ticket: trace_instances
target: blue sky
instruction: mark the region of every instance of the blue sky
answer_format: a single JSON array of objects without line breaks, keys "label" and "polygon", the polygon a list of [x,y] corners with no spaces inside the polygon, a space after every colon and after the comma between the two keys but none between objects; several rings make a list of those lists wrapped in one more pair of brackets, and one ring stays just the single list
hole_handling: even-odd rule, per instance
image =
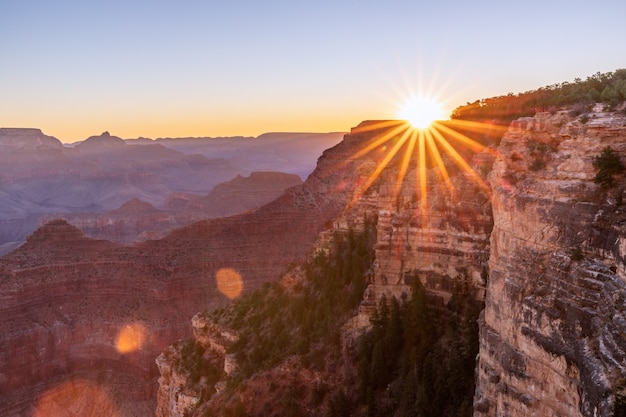
[{"label": "blue sky", "polygon": [[432,1],[263,1],[56,1],[0,1],[0,127],[36,127],[69,143],[106,130],[121,137],[256,135],[269,131],[345,131],[366,119],[394,118],[403,98],[419,92],[434,94],[450,111],[458,105],[484,97],[522,91],[626,67],[626,24],[626,2],[618,1]]}]

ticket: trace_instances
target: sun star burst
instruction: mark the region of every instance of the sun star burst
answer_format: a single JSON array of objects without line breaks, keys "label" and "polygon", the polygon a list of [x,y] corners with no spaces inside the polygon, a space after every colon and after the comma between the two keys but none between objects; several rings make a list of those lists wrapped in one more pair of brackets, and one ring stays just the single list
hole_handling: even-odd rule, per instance
[{"label": "sun star burst", "polygon": [[[471,180],[483,191],[489,193],[489,188],[482,177],[472,168],[468,160],[472,154],[488,149],[486,145],[471,138],[464,132],[483,133],[493,130],[495,125],[459,120],[430,119],[426,126],[424,120],[411,122],[407,120],[390,120],[371,123],[357,129],[354,133],[377,131],[377,133],[355,153],[354,158],[359,158],[377,150],[382,154],[376,166],[357,192],[355,202],[371,187],[393,160],[398,167],[398,176],[394,188],[394,201],[397,200],[406,177],[410,170],[414,168],[416,175],[416,194],[419,198],[419,213],[422,219],[426,219],[428,202],[429,172],[436,173],[442,187],[454,198],[455,191],[451,178],[451,169],[454,169]],[[495,127],[500,130],[504,128]]]}]

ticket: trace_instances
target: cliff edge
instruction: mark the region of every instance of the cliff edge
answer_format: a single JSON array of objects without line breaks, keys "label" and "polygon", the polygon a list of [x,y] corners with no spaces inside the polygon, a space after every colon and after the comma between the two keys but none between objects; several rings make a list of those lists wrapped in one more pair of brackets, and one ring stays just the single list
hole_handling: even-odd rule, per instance
[{"label": "cliff edge", "polygon": [[614,187],[603,187],[594,181],[597,170],[592,162],[609,146],[622,161],[626,161],[626,119],[623,113],[605,113],[598,104],[591,113],[573,118],[568,112],[542,113],[512,122],[498,149],[498,156],[489,178],[493,193],[492,200],[494,223],[491,239],[486,305],[480,325],[480,349],[474,416],[613,416],[623,405],[622,397],[626,383],[626,310],[624,302],[626,294],[624,259],[626,247],[626,207],[623,203],[624,178],[616,175]]}]

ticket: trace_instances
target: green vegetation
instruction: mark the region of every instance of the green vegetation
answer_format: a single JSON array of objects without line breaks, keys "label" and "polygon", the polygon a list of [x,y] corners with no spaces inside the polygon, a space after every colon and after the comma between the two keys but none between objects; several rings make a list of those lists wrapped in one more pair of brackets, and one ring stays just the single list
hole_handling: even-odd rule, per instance
[{"label": "green vegetation", "polygon": [[340,327],[355,311],[362,299],[366,284],[365,276],[373,260],[374,223],[368,222],[363,233],[349,231],[346,235],[336,234],[334,238],[334,246],[330,256],[320,252],[305,268],[305,282],[289,292],[277,283],[266,284],[262,289],[244,297],[233,305],[230,312],[222,319],[225,325],[238,330],[240,338],[230,349],[235,354],[240,370],[239,377],[244,378],[277,365],[292,355],[300,355],[303,363],[307,367],[322,369],[330,351],[340,352]]},{"label": "green vegetation", "polygon": [[615,182],[614,175],[621,173],[626,169],[618,156],[610,147],[606,147],[599,156],[594,157],[593,161],[593,165],[598,171],[594,178],[594,182],[601,185],[602,188],[607,189],[612,187]]},{"label": "green vegetation", "polygon": [[556,146],[553,144],[549,144],[541,142],[534,140],[529,140],[526,145],[528,149],[530,155],[534,158],[533,161],[529,167],[530,171],[538,171],[546,167],[546,162],[549,158],[549,153],[556,151]]},{"label": "green vegetation", "polygon": [[575,246],[577,247],[572,248],[570,255],[572,261],[580,261],[584,259],[584,255],[582,250],[580,246]]},{"label": "green vegetation", "polygon": [[413,416],[417,417],[454,416],[471,416],[473,403],[475,359],[478,352],[478,315],[483,305],[473,299],[473,288],[465,278],[455,284],[452,297],[447,306],[438,306],[428,299],[425,289],[417,279],[413,287],[413,296],[410,300],[382,299],[378,312],[372,320],[373,326],[371,331],[363,337],[359,351],[360,400],[367,406],[368,416]]},{"label": "green vegetation", "polygon": [[501,96],[479,100],[456,108],[450,116],[454,119],[459,119],[481,121],[497,121],[502,124],[507,124],[512,120],[521,117],[534,115],[536,111],[549,111],[554,112],[559,108],[566,106],[572,107],[572,116],[577,116],[589,110],[591,105],[597,102],[603,102],[610,111],[626,99],[626,69],[619,69],[613,72],[603,73],[598,72],[584,81],[578,78],[572,83],[568,82],[559,83],[515,95],[511,93]]},{"label": "green vegetation", "polygon": [[[277,415],[303,415],[306,408],[314,415],[343,416],[465,416],[471,416],[474,382],[475,359],[478,351],[478,329],[477,318],[483,304],[474,299],[475,290],[467,277],[456,281],[450,301],[444,306],[438,298],[430,298],[418,279],[414,280],[412,297],[383,299],[372,319],[372,329],[364,334],[346,351],[341,348],[341,327],[355,312],[362,299],[366,284],[366,277],[373,261],[374,223],[368,223],[363,232],[351,232],[334,235],[333,248],[328,255],[321,253],[305,266],[303,281],[289,288],[277,283],[267,283],[263,288],[243,297],[231,305],[211,313],[212,319],[238,331],[241,338],[228,350],[236,356],[239,371],[229,379],[226,390],[236,395],[239,383],[260,372],[274,368],[294,356],[298,356],[303,367],[317,372],[322,378],[311,387],[295,384],[286,388],[277,381],[269,381],[269,393],[280,393],[280,401],[273,401],[270,411]],[[246,405],[232,403],[219,411],[224,415],[245,415]],[[198,362],[197,348],[191,344],[186,348],[191,357],[190,362]],[[206,409],[207,416],[214,411]]]},{"label": "green vegetation", "polygon": [[204,357],[205,349],[198,343],[194,340],[179,341],[180,359],[177,364],[177,371],[188,376],[188,379],[191,384],[190,388],[198,392],[202,398],[207,399],[215,392],[214,386],[224,375],[221,367],[217,366]]}]

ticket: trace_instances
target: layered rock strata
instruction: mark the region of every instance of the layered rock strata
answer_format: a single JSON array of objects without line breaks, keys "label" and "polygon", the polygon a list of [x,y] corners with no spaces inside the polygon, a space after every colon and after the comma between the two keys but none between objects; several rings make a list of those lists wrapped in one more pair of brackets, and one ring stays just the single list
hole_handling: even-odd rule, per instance
[{"label": "layered rock strata", "polygon": [[621,176],[616,187],[606,190],[593,182],[596,171],[592,162],[606,146],[610,147],[626,162],[626,120],[623,114],[604,113],[597,106],[587,122],[563,112],[554,114],[542,113],[515,121],[500,143],[498,157],[489,178],[493,191],[494,228],[491,237],[490,271],[485,308],[480,330],[480,353],[474,416],[613,416],[618,395],[623,395],[626,384],[626,326],[624,253],[626,209],[623,203],[624,180]]}]

